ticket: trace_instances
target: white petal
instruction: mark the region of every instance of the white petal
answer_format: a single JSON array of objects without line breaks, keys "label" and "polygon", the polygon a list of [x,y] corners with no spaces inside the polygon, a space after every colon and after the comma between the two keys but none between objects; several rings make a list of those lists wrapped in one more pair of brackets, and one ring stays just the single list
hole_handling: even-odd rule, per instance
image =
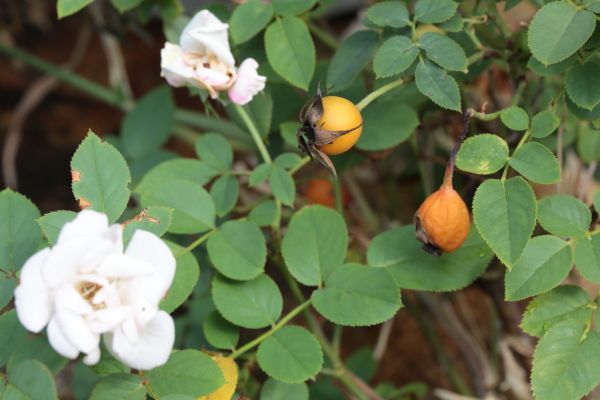
[{"label": "white petal", "polygon": [[99,344],[100,336],[91,331],[85,319],[80,315],[67,311],[57,310],[55,317],[59,327],[66,337],[69,342],[80,351],[86,353],[92,352]]},{"label": "white petal", "polygon": [[91,331],[96,334],[101,334],[113,330],[124,321],[129,312],[129,307],[118,307],[114,308],[110,308],[99,310],[94,313],[93,318],[87,323]]},{"label": "white petal", "polygon": [[76,314],[83,315],[91,314],[93,310],[92,306],[87,301],[83,299],[79,292],[75,288],[69,284],[66,283],[57,288],[54,298],[54,306],[57,312],[68,311]]},{"label": "white petal", "polygon": [[105,258],[112,254],[118,254],[122,252],[122,243],[120,246],[107,239],[98,239],[98,241],[93,243],[89,249],[83,254],[78,267],[78,272],[86,274],[92,272],[98,268]]},{"label": "white petal", "polygon": [[123,227],[119,224],[112,224],[106,233],[105,238],[110,241],[115,245],[118,252],[123,252],[123,239],[122,241]]},{"label": "white petal", "polygon": [[157,268],[151,263],[143,259],[121,254],[111,254],[102,263],[96,272],[102,276],[114,278],[128,278],[146,275],[153,273]]},{"label": "white petal", "polygon": [[217,56],[221,61],[230,66],[235,64],[234,58],[231,52],[228,40],[228,24],[222,22],[208,10],[202,10],[196,14],[184,29],[180,38],[180,45],[184,52],[197,52],[204,53],[211,52]]},{"label": "white petal", "polygon": [[174,343],[175,335],[175,329],[173,320],[170,315],[163,311],[160,311],[153,320],[140,331],[139,340],[135,343],[130,343],[119,328],[112,334],[105,335],[105,343],[110,352],[119,360],[129,367],[142,370],[147,370],[155,368],[166,363],[170,355]]},{"label": "white petal", "polygon": [[119,292],[121,300],[124,305],[132,306],[137,312],[143,308],[147,303],[158,307],[159,302],[165,295],[168,288],[165,284],[164,278],[157,273],[147,276],[119,281]]},{"label": "white petal", "polygon": [[62,228],[59,235],[57,245],[83,236],[104,236],[108,228],[108,219],[106,215],[92,210],[84,210],[79,212],[74,220],[65,224]]},{"label": "white petal", "polygon": [[57,245],[52,248],[46,260],[42,270],[42,274],[44,281],[49,288],[54,288],[67,281],[71,281],[77,275],[82,264],[82,259],[88,250],[98,243],[98,237],[83,236],[79,238],[75,238]]},{"label": "white petal", "polygon": [[55,351],[64,357],[71,359],[77,358],[79,351],[76,347],[71,344],[63,333],[58,324],[56,318],[52,318],[48,326],[47,332],[49,343],[53,347]]},{"label": "white petal", "polygon": [[237,79],[228,91],[228,94],[231,100],[235,103],[241,105],[247,104],[259,92],[265,88],[266,77],[257,74],[258,63],[253,58],[248,58],[239,66]]},{"label": "white petal", "polygon": [[20,282],[14,292],[15,300],[15,305],[18,318],[21,323],[27,330],[38,333],[48,324],[52,310],[52,304],[49,291],[43,281],[41,270],[44,263],[51,249],[47,248],[36,253],[27,260],[20,273]]},{"label": "white petal", "polygon": [[100,359],[101,352],[99,347],[98,347],[86,355],[83,360],[86,365],[95,365]]},{"label": "white petal", "polygon": [[187,85],[194,75],[194,69],[185,63],[182,50],[179,46],[166,42],[161,52],[161,76],[165,77],[169,84],[175,87],[179,87]]},{"label": "white petal", "polygon": [[231,79],[230,75],[222,72],[202,67],[198,67],[195,72],[194,78],[198,80],[202,83],[202,87],[206,86],[223,87],[228,85]]},{"label": "white petal", "polygon": [[165,292],[171,285],[175,272],[176,261],[169,247],[157,236],[152,233],[142,230],[137,230],[134,234],[125,252],[128,256],[145,261],[155,266],[158,274],[162,277],[165,287]]}]

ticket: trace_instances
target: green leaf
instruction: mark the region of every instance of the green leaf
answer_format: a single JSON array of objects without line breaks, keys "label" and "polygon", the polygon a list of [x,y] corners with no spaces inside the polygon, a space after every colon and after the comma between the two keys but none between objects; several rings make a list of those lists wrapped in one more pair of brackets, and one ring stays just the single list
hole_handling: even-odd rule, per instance
[{"label": "green leaf", "polygon": [[441,23],[437,24],[439,28],[447,32],[459,32],[463,30],[465,24],[462,17],[459,13],[455,13],[451,18]]},{"label": "green leaf", "polygon": [[299,326],[293,326],[289,325],[282,328],[266,339],[260,344],[257,354],[257,360],[260,367],[270,376],[280,381],[287,383],[300,383],[313,377],[321,370],[323,362],[323,357],[321,348],[315,337],[307,330]]},{"label": "green leaf", "polygon": [[578,271],[588,280],[595,283],[600,283],[600,235],[594,233],[594,235],[578,238],[575,242],[575,261]]},{"label": "green leaf", "polygon": [[560,118],[550,109],[548,109],[538,113],[532,118],[531,127],[531,135],[535,138],[543,138],[548,136],[552,134],[558,127],[560,123]]},{"label": "green leaf", "polygon": [[274,200],[267,200],[255,206],[249,214],[248,217],[249,220],[254,222],[258,225],[262,227],[271,225],[275,220],[277,216],[277,206]]},{"label": "green leaf", "polygon": [[584,161],[589,162],[596,161],[600,160],[600,131],[593,130],[583,128],[579,133],[577,144],[577,149],[579,154]]},{"label": "green leaf", "polygon": [[538,220],[543,228],[550,233],[557,236],[566,237],[578,237],[584,235],[588,230],[591,223],[591,213],[588,207],[584,203],[572,196],[559,194],[545,197],[538,201]]},{"label": "green leaf", "polygon": [[297,131],[300,125],[298,121],[287,121],[279,124],[280,131],[280,135],[285,143],[292,148],[297,149],[298,143],[296,136]]},{"label": "green leaf", "polygon": [[585,0],[583,5],[584,5],[585,8],[595,13],[600,13],[600,0]]},{"label": "green leaf", "polygon": [[566,104],[569,111],[579,119],[584,120],[592,121],[600,118],[600,104],[595,107],[591,110],[587,110],[578,106],[566,95],[564,98]]},{"label": "green leaf", "polygon": [[265,239],[258,225],[250,221],[234,220],[223,223],[208,239],[207,248],[210,259],[217,270],[226,277],[236,280],[249,280],[255,278],[263,272],[265,267],[267,251]]},{"label": "green leaf", "polygon": [[25,399],[36,400],[58,400],[57,390],[54,381],[53,377],[47,367],[37,360],[26,360],[8,369],[8,380],[9,384],[17,389],[21,392]]},{"label": "green leaf", "polygon": [[36,206],[28,199],[24,196],[9,189],[4,189],[0,194],[0,238],[0,269],[11,271],[18,271],[30,256],[35,253],[42,238],[42,233],[36,221],[40,217],[40,213]]},{"label": "green leaf", "polygon": [[531,381],[534,395],[537,399],[550,400],[580,399],[597,385],[600,380],[600,334],[593,331],[585,335],[586,325],[576,320],[568,320],[554,325],[539,341],[534,354]]},{"label": "green leaf", "polygon": [[410,22],[410,17],[406,5],[400,1],[385,1],[375,4],[367,9],[366,17],[377,26],[385,27],[400,28],[407,26]]},{"label": "green leaf", "polygon": [[127,244],[135,232],[135,231],[139,229],[151,232],[160,237],[168,231],[172,221],[173,209],[165,207],[154,206],[144,209],[132,219],[127,222],[123,230],[123,242]]},{"label": "green leaf", "polygon": [[307,385],[304,383],[286,383],[270,378],[263,384],[260,393],[260,400],[279,400],[283,399],[288,400],[309,400],[309,391]]},{"label": "green leaf", "polygon": [[273,166],[269,179],[269,184],[276,199],[277,199],[286,205],[292,206],[294,201],[296,188],[294,181],[289,172],[277,166]]},{"label": "green leaf", "polygon": [[239,193],[239,183],[235,176],[227,174],[219,177],[211,186],[210,193],[214,201],[217,215],[220,217],[227,215],[236,205]]},{"label": "green leaf", "polygon": [[436,66],[432,63],[428,61],[422,61],[417,64],[415,75],[416,84],[419,91],[423,94],[428,97],[436,104],[440,107],[460,112],[461,108],[461,98],[459,88],[453,77],[449,75],[446,71]]},{"label": "green leaf", "polygon": [[297,153],[293,153],[287,152],[289,153],[283,153],[277,156],[274,161],[274,164],[281,168],[286,169],[291,169],[297,165],[301,162],[301,157]]},{"label": "green leaf", "polygon": [[290,221],[287,232],[282,243],[282,254],[288,269],[294,278],[304,285],[311,286],[319,286],[344,260],[348,243],[348,235],[345,222],[338,212],[325,207],[316,205],[306,207],[295,213]]},{"label": "green leaf", "polygon": [[288,14],[295,15],[300,14],[308,10],[314,6],[317,0],[273,0],[272,4],[274,9],[277,14],[285,15]]},{"label": "green leaf", "polygon": [[560,165],[552,152],[545,146],[536,142],[529,142],[524,145],[513,154],[509,162],[510,166],[526,178],[534,182],[544,184],[551,184],[560,181],[561,177]]},{"label": "green leaf", "polygon": [[209,133],[203,135],[198,138],[195,144],[195,149],[198,156],[205,164],[221,173],[225,173],[231,170],[233,159],[233,152],[230,143],[221,135],[213,133]]},{"label": "green leaf", "polygon": [[187,180],[201,186],[207,183],[219,173],[217,171],[203,162],[195,159],[179,158],[163,162],[152,168],[144,177],[134,190],[138,194],[142,194],[151,187],[155,186],[163,182],[175,179],[182,180]]},{"label": "green leaf", "polygon": [[510,268],[518,260],[531,236],[536,223],[537,205],[533,191],[526,181],[520,177],[516,177],[503,181],[490,178],[480,185],[475,194],[473,202],[473,216],[475,225],[479,233],[502,262]]},{"label": "green leaf", "polygon": [[121,129],[121,140],[123,151],[132,158],[139,158],[159,148],[168,140],[175,122],[175,106],[169,86],[160,86],[143,97],[137,102],[132,110],[127,113],[123,121]]},{"label": "green leaf", "polygon": [[[248,114],[252,122],[257,129],[263,139],[267,138],[271,128],[271,122],[273,115],[273,100],[269,89],[262,91],[254,96],[251,102],[243,106],[242,106]],[[237,110],[235,104],[231,103],[227,107],[228,113],[232,120],[236,122],[240,126],[245,128],[247,126]]]},{"label": "green leaf", "polygon": [[492,174],[503,168],[510,158],[508,144],[503,139],[496,135],[492,134],[480,134],[468,138],[461,146],[456,158],[456,166],[460,169],[464,171],[482,175]]},{"label": "green leaf", "polygon": [[270,24],[265,33],[265,44],[266,54],[270,64],[276,72],[293,85],[308,91],[308,86],[312,79],[314,73],[316,61],[316,54],[313,40],[305,23],[297,17],[289,16],[285,16]]},{"label": "green leaf", "polygon": [[[377,78],[384,78],[393,76],[401,73],[411,66],[419,54],[419,50],[411,40],[405,36],[392,36],[385,41],[377,51],[373,60],[373,68]],[[381,5],[386,3],[377,3]]]},{"label": "green leaf", "polygon": [[93,2],[93,0],[57,0],[57,14],[59,19],[69,16],[74,14]]},{"label": "green leaf", "polygon": [[327,87],[332,88],[332,91],[340,91],[351,85],[356,79],[360,73],[367,65],[370,61],[379,43],[379,36],[375,31],[363,30],[354,33],[342,42],[331,60],[327,73]]},{"label": "green leaf", "polygon": [[50,346],[46,335],[32,335],[23,328],[18,320],[15,309],[0,315],[0,367],[9,364],[9,370],[12,365],[17,365],[22,361],[33,359],[37,360],[48,367],[53,374],[57,374],[66,364],[67,360],[58,355]]},{"label": "green leaf", "polygon": [[234,43],[239,44],[248,41],[265,28],[272,18],[274,12],[271,3],[264,3],[260,0],[250,0],[236,7],[231,15],[229,22],[231,36]]},{"label": "green leaf", "polygon": [[600,190],[597,190],[595,194],[593,200],[593,204],[596,211],[596,212],[600,213]]},{"label": "green leaf", "polygon": [[511,270],[506,273],[505,278],[506,292],[505,296],[507,300],[521,300],[548,291],[562,282],[569,272],[573,263],[573,255],[570,247],[567,242],[553,236],[546,235],[535,237],[528,242],[520,258]]},{"label": "green leaf", "polygon": [[556,75],[561,74],[567,70],[574,62],[578,58],[574,55],[560,62],[548,65],[544,65],[543,63],[532,56],[527,63],[527,67],[533,71],[536,75],[547,77]]},{"label": "green leaf", "polygon": [[513,106],[506,109],[501,113],[500,117],[503,124],[510,129],[517,131],[526,130],[529,126],[529,117],[526,111],[520,107]]},{"label": "green leaf", "polygon": [[174,311],[188,299],[193,291],[199,279],[200,273],[200,268],[196,259],[190,251],[180,256],[184,248],[172,242],[167,242],[167,244],[176,258],[176,267],[174,279],[166,295],[160,302],[160,308],[164,311],[171,313]]},{"label": "green leaf", "polygon": [[173,179],[175,180],[164,181],[148,188],[143,194],[141,198],[142,207],[159,206],[169,207],[173,209],[173,220],[168,232],[177,233],[199,233],[214,228],[215,218],[215,207],[212,197],[200,186],[190,181]]},{"label": "green leaf", "polygon": [[417,0],[414,11],[416,20],[425,23],[438,23],[443,22],[451,18],[456,12],[458,4],[451,0]]},{"label": "green leaf", "polygon": [[591,110],[600,103],[600,65],[593,61],[590,61],[583,64],[577,64],[569,69],[565,77],[565,86],[568,95],[573,102],[584,109]]},{"label": "green leaf", "polygon": [[217,311],[211,311],[203,322],[203,332],[206,339],[213,347],[220,349],[226,349],[231,350],[235,349],[239,339],[239,328],[225,320]]},{"label": "green leaf", "polygon": [[60,210],[45,214],[36,220],[38,223],[48,241],[50,245],[55,245],[58,239],[60,231],[64,225],[68,222],[72,221],[76,217],[77,213],[73,211]]},{"label": "green leaf", "polygon": [[546,331],[556,324],[565,320],[574,319],[585,323],[591,319],[592,315],[592,308],[588,307],[590,300],[586,292],[578,286],[568,285],[564,285],[556,287],[552,290],[537,297],[529,303],[523,317],[520,327],[527,333],[534,336],[542,337]]},{"label": "green leaf", "polygon": [[171,395],[184,395],[197,397],[211,393],[223,385],[225,381],[222,373],[216,362],[208,355],[199,351],[193,350],[183,350],[173,352],[165,365],[146,372],[145,376],[148,380],[148,384],[150,388],[150,392],[160,397]]},{"label": "green leaf", "polygon": [[557,63],[564,60],[577,51],[588,39],[592,34],[595,28],[596,22],[594,14],[588,11],[579,9],[574,5],[564,1],[557,1],[545,5],[536,13],[529,27],[528,36],[529,47],[535,57],[545,65]]},{"label": "green leaf", "polygon": [[418,39],[428,58],[446,70],[467,72],[468,61],[465,52],[459,44],[445,35],[435,32],[427,32]]},{"label": "green leaf", "polygon": [[146,400],[146,389],[141,376],[137,375],[119,373],[110,375],[101,380],[94,388],[90,396],[90,400],[112,400],[116,399],[131,400]]},{"label": "green leaf", "polygon": [[387,270],[356,264],[344,264],[333,271],[327,279],[324,287],[314,291],[311,298],[314,306],[320,314],[333,323],[345,326],[367,326],[381,323],[392,317],[401,306],[400,294],[392,276]]},{"label": "green leaf", "polygon": [[483,273],[493,257],[492,252],[478,235],[475,229],[471,230],[464,244],[457,250],[451,253],[445,253],[441,256],[433,256],[422,249],[422,243],[416,240],[414,225],[407,225],[402,227],[393,229],[377,235],[369,244],[367,255],[368,264],[374,267],[380,267],[388,269],[394,277],[398,286],[403,289],[408,289],[434,291],[450,291],[459,289],[466,286]]},{"label": "green leaf", "polygon": [[14,291],[17,285],[17,280],[10,275],[0,272],[0,309],[2,309],[12,300]]},{"label": "green leaf", "polygon": [[109,352],[105,351],[101,353],[101,357],[99,362],[90,368],[94,373],[100,376],[106,376],[118,373],[130,373],[130,368],[126,366],[112,356]]},{"label": "green leaf", "polygon": [[374,102],[363,111],[364,129],[368,134],[361,135],[357,144],[358,148],[369,151],[378,151],[393,147],[407,140],[419,125],[419,119],[417,114],[414,109],[407,105],[403,104],[396,104],[391,108],[388,103]]},{"label": "green leaf", "polygon": [[279,289],[272,279],[265,274],[261,274],[253,280],[241,282],[229,280],[223,277],[218,276],[213,279],[212,290],[214,304],[221,315],[230,322],[238,326],[251,329],[258,329],[272,325],[279,319],[282,309],[282,297]]},{"label": "green leaf", "polygon": [[255,168],[251,173],[249,177],[249,187],[255,187],[262,183],[270,177],[273,167],[273,165],[269,163],[262,163]]},{"label": "green leaf", "polygon": [[90,130],[75,152],[71,161],[71,168],[74,179],[72,185],[73,194],[78,201],[89,203],[91,209],[106,213],[110,223],[115,222],[125,209],[129,200],[130,192],[128,185],[131,179],[128,167],[123,157],[112,145],[102,141]]},{"label": "green leaf", "polygon": [[118,13],[123,13],[128,11],[138,6],[142,3],[143,0],[111,0],[112,5],[120,12]]}]

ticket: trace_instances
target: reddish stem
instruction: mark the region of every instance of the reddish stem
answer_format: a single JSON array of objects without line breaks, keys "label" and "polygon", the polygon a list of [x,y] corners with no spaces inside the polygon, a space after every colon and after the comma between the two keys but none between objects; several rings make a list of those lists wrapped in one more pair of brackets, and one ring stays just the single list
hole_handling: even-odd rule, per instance
[{"label": "reddish stem", "polygon": [[453,186],[452,182],[456,156],[468,133],[469,122],[471,117],[475,114],[473,108],[469,108],[463,112],[463,129],[450,154],[447,165],[443,182],[442,188],[452,188]]}]

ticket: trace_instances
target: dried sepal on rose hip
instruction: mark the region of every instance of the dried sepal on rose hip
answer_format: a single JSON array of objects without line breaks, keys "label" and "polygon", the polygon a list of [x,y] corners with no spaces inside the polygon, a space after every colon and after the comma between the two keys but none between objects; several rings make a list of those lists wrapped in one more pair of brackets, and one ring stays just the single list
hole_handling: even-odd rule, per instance
[{"label": "dried sepal on rose hip", "polygon": [[464,124],[463,131],[451,153],[446,170],[443,184],[438,190],[426,198],[417,211],[414,218],[417,239],[423,242],[423,249],[435,255],[440,255],[444,252],[451,252],[459,248],[467,238],[471,224],[469,211],[465,203],[458,193],[453,188],[452,180],[456,155],[468,131],[468,123],[473,113],[473,109],[469,109],[463,114]]},{"label": "dried sepal on rose hip", "polygon": [[363,123],[359,109],[350,101],[344,98],[336,96],[323,96],[318,86],[316,95],[300,110],[299,119],[302,124],[297,133],[297,138],[300,149],[311,157],[315,158],[336,176],[336,170],[329,156],[343,153],[353,147],[362,133]]}]

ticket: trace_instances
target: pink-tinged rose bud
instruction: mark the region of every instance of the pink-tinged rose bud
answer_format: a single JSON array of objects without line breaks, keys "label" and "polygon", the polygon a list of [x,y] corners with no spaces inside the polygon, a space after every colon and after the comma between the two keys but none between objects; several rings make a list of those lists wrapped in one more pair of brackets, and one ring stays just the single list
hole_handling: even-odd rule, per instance
[{"label": "pink-tinged rose bud", "polygon": [[248,58],[242,62],[237,72],[238,76],[233,85],[229,88],[228,93],[230,100],[239,105],[244,105],[251,101],[252,98],[265,87],[266,77],[257,74],[258,63],[254,59]]}]

